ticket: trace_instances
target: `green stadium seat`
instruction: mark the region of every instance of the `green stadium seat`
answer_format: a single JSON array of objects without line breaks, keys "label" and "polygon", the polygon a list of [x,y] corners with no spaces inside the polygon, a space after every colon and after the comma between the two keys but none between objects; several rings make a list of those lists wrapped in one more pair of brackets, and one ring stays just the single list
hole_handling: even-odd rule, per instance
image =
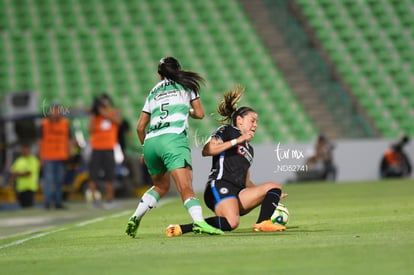
[{"label": "green stadium seat", "polygon": [[[276,119],[282,128],[274,127],[274,118],[264,119],[259,135],[255,142],[265,142],[303,139],[314,127],[301,108],[289,109],[285,106],[297,106],[296,99],[290,96],[290,91],[250,23],[238,1],[190,1],[180,0],[167,2],[161,1],[80,1],[76,0],[60,1],[46,0],[42,1],[29,1],[27,5],[20,5],[18,1],[5,1],[5,9],[0,9],[0,30],[7,33],[6,40],[12,47],[13,64],[0,65],[0,86],[2,90],[23,87],[39,91],[42,97],[49,99],[60,97],[69,100],[69,105],[90,104],[92,95],[104,91],[110,91],[117,102],[127,114],[136,116],[136,107],[141,108],[146,96],[157,80],[156,65],[159,59],[168,53],[177,56],[185,68],[198,71],[207,78],[207,86],[202,89],[207,114],[214,113],[223,92],[240,83],[248,89],[243,102],[252,105],[261,113],[281,112]],[[212,116],[194,124],[207,136],[218,125]],[[292,130],[283,121],[293,121],[291,113],[295,113],[300,120]],[[0,43],[0,51],[4,53],[4,43]],[[9,8],[16,13],[8,13]],[[15,81],[17,87],[11,87]],[[12,20],[18,24],[11,25]]]},{"label": "green stadium seat", "polygon": [[[398,125],[404,125],[409,127],[408,119],[403,116],[414,107],[413,102],[409,100],[413,97],[410,83],[413,73],[414,56],[410,46],[410,39],[405,37],[412,37],[412,31],[406,26],[411,26],[414,20],[410,11],[413,5],[411,1],[367,1],[345,1],[341,2],[325,1],[318,1],[318,6],[313,2],[301,0],[297,2],[324,45],[344,76],[346,82],[353,88],[353,92],[366,108],[375,121],[379,129],[383,131],[384,136],[396,137],[401,129]],[[337,34],[341,39],[346,51],[340,48],[340,42],[335,39]],[[387,120],[381,116],[383,112],[391,114]],[[405,101],[408,107],[397,108]],[[372,92],[368,97],[366,93],[367,89]],[[384,105],[375,103],[384,101]],[[396,122],[393,117],[401,121]],[[393,95],[389,97],[391,90]]]},{"label": "green stadium seat", "polygon": [[4,7],[0,9],[0,31],[3,31],[10,28],[10,24],[9,17],[7,15],[8,9],[5,8],[7,7]]}]

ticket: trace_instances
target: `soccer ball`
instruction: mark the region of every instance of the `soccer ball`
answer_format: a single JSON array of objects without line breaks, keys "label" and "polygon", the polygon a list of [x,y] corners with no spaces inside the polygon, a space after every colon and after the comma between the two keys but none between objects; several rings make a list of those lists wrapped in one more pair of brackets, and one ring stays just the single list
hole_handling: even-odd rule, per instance
[{"label": "soccer ball", "polygon": [[286,225],[288,223],[289,217],[289,212],[285,205],[279,203],[271,217],[271,219],[273,223],[277,223],[282,225]]}]

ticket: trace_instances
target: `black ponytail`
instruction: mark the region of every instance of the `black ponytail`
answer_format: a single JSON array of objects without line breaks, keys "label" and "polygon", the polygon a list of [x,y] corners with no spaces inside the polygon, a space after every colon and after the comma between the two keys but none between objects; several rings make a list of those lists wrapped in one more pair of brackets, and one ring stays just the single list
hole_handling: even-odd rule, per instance
[{"label": "black ponytail", "polygon": [[204,78],[197,73],[190,71],[182,70],[178,60],[173,57],[165,57],[160,60],[158,67],[158,73],[163,77],[171,80],[180,84],[187,89],[194,91],[198,94],[200,90],[200,84],[205,82]]}]

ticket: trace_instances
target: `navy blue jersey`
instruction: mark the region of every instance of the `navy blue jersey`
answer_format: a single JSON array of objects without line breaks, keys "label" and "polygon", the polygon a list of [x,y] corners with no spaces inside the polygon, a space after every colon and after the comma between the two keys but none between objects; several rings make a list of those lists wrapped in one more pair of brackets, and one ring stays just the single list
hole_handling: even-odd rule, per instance
[{"label": "navy blue jersey", "polygon": [[[246,141],[241,144],[239,144],[213,157],[212,162],[212,167],[209,176],[209,182],[213,180],[222,180],[231,183],[236,186],[245,187],[247,172],[253,161],[254,154],[253,147]],[[225,125],[218,128],[211,136],[217,138],[225,142],[240,137],[242,134],[239,129],[230,125]]]}]

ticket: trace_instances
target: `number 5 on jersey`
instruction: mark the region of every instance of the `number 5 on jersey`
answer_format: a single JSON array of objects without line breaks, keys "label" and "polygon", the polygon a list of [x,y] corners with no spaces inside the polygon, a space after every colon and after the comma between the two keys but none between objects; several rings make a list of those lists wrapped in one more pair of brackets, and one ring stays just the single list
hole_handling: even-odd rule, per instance
[{"label": "number 5 on jersey", "polygon": [[165,119],[169,114],[169,112],[167,108],[166,110],[166,106],[170,104],[168,103],[163,103],[162,105],[161,103],[160,110],[162,114],[160,117],[161,119]]}]

